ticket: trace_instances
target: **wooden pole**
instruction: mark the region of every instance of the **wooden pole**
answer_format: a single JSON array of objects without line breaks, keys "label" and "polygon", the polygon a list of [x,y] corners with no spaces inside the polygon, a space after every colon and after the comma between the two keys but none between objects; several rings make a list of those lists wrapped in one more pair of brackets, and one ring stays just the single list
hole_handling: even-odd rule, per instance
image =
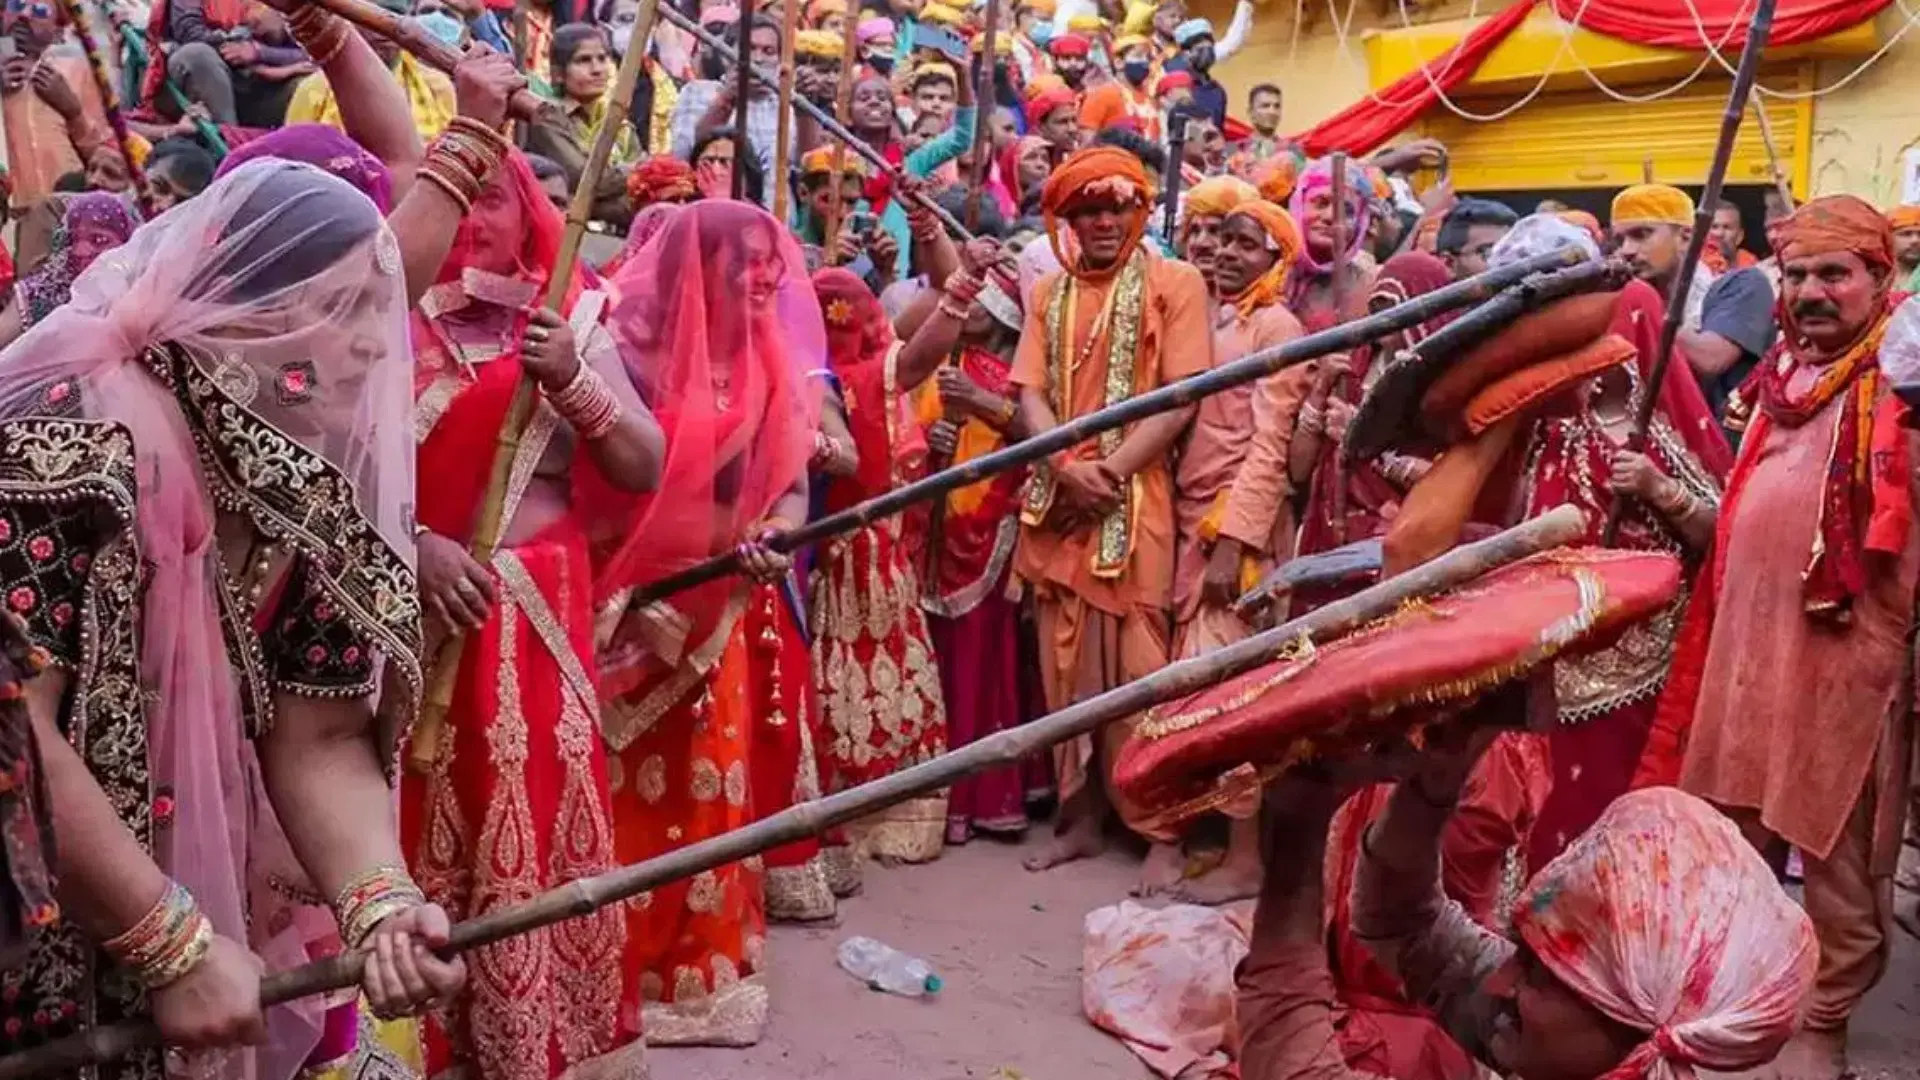
[{"label": "wooden pole", "polygon": [[976,129],[971,150],[973,163],[965,212],[965,225],[970,231],[977,227],[980,203],[989,169],[992,121],[996,106],[999,27],[1003,0],[988,0],[980,66],[974,95],[976,108]]},{"label": "wooden pole", "polygon": [[[802,96],[794,99],[793,105],[814,120],[824,131],[873,166],[880,174],[898,183],[901,173],[877,150],[857,137],[832,115]],[[716,54],[732,62],[722,41],[692,18],[669,6],[659,8],[659,17],[684,31]],[[907,198],[931,212],[948,231],[963,242],[974,238],[972,232],[924,192],[916,190],[909,192],[897,188]],[[753,78],[777,89],[777,79],[754,71]],[[323,0],[328,3],[363,2],[363,0]]]},{"label": "wooden pole", "polygon": [[749,134],[749,106],[752,87],[751,39],[756,7],[754,0],[740,0],[740,12],[737,25],[735,107],[734,121],[735,137],[735,160],[731,177],[731,198],[735,201],[747,201],[745,155],[757,153]]},{"label": "wooden pole", "polygon": [[1790,182],[1781,165],[1769,118],[1763,100],[1756,94],[1751,103],[1758,122],[1764,148],[1768,158],[1771,176],[1785,207],[1789,210],[1795,208],[1796,202]]},{"label": "wooden pole", "polygon": [[[1008,469],[1022,467],[1108,431],[1190,405],[1211,394],[1250,383],[1268,374],[1406,329],[1448,311],[1480,302],[1531,276],[1577,265],[1584,257],[1575,249],[1560,249],[1464,279],[1381,312],[1248,355],[1236,361],[1092,412],[1021,442],[968,461],[768,539],[767,546],[781,554],[854,530]],[[737,553],[729,551],[636,591],[630,603],[640,605],[733,574],[740,569]]]},{"label": "wooden pole", "polygon": [[[549,891],[528,901],[455,926],[446,954],[462,952],[590,913],[656,888],[825,831],[915,797],[937,791],[978,772],[1015,763],[1035,752],[1268,664],[1304,636],[1321,643],[1394,612],[1408,602],[1458,588],[1498,568],[1577,540],[1585,526],[1579,510],[1563,505],[1532,520],[1475,543],[1463,545],[1431,561],[1280,626],[1202,656],[1168,665],[1151,675],[875,781],[794,806],[745,827]],[[146,1021],[97,1028],[0,1060],[0,1080],[18,1080],[97,1065],[159,1041],[157,1029]],[[260,988],[264,1007],[358,984],[364,953],[340,955],[267,977]]]},{"label": "wooden pole", "polygon": [[1184,109],[1176,109],[1169,115],[1168,161],[1163,173],[1164,238],[1176,257],[1184,257],[1185,251],[1184,239],[1179,228],[1179,199],[1181,186],[1184,149],[1190,122]]},{"label": "wooden pole", "polygon": [[[543,304],[557,310],[564,303],[592,212],[595,190],[609,160],[618,131],[628,122],[630,105],[661,0],[640,0],[632,42],[620,63],[607,109],[566,214],[566,224]],[[504,526],[504,506],[513,465],[522,435],[537,402],[533,377],[522,374],[516,384],[505,420],[497,436],[489,481],[469,550],[476,564],[489,567]],[[442,642],[429,672],[425,698],[410,741],[409,766],[417,770],[428,769],[438,756],[464,648],[464,636],[455,630]]]},{"label": "wooden pole", "polygon": [[[384,9],[366,0],[307,0],[361,28],[391,40],[399,47],[436,70],[451,75],[462,58],[461,54],[429,33],[415,20]],[[555,106],[523,88],[514,92],[508,103],[510,115],[516,120],[531,123],[539,119]]]},{"label": "wooden pole", "polygon": [[59,0],[85,53],[92,76],[120,154],[126,165],[142,217],[150,220],[155,214],[144,168],[132,151],[131,135],[116,86],[109,71],[91,20],[91,16],[82,0]]},{"label": "wooden pole", "polygon": [[[1337,151],[1332,155],[1330,188],[1333,201],[1334,245],[1331,282],[1331,294],[1337,319],[1346,319],[1347,280],[1350,270],[1349,242],[1346,235],[1347,217],[1345,199],[1349,161],[1346,152]],[[1348,473],[1343,456],[1336,454],[1331,464],[1330,482],[1333,486],[1330,509],[1333,541],[1336,547],[1346,543],[1348,496]],[[1327,397],[1321,404],[1324,409],[1327,402],[1344,393],[1345,372],[1336,371],[1330,381]],[[1348,372],[1352,367],[1351,355],[1332,357],[1336,361],[1343,361]]]},{"label": "wooden pole", "polygon": [[1642,163],[1642,183],[1650,184],[1655,182],[1654,161],[1653,157],[1645,157]]},{"label": "wooden pole", "polygon": [[530,0],[515,0],[511,22],[511,46],[516,64],[524,72],[531,72],[528,55],[530,34]]},{"label": "wooden pole", "polygon": [[[1714,156],[1695,215],[1690,241],[1668,288],[1666,317],[1648,379],[1642,384],[1628,446],[1635,451],[1643,449],[1663,382],[1672,360],[1673,349],[1684,315],[1688,290],[1708,240],[1713,207],[1719,202],[1739,129],[1772,26],[1776,0],[1757,0],[1737,70],[1727,99]],[[1615,542],[1629,499],[1623,496],[1611,501],[1602,534],[1602,545],[1610,546]]]},{"label": "wooden pole", "polygon": [[[838,242],[844,216],[843,180],[849,143],[843,140],[837,142],[832,158],[827,220],[822,223],[823,256],[827,266],[836,265]],[[836,81],[834,97],[835,121],[842,126],[849,124],[855,75],[858,67],[857,50],[853,41],[849,38]]]},{"label": "wooden pole", "polygon": [[798,0],[786,0],[783,21],[779,81],[777,101],[776,134],[773,175],[768,181],[774,185],[772,206],[775,219],[785,228],[790,221],[791,183],[792,102],[795,82],[795,40],[797,35],[800,7]]}]

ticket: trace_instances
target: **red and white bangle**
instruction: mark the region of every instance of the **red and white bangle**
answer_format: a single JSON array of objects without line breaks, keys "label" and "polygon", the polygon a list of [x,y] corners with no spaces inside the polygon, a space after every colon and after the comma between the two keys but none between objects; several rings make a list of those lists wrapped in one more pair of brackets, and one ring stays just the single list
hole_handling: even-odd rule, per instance
[{"label": "red and white bangle", "polygon": [[547,392],[546,396],[549,403],[584,440],[592,441],[605,437],[617,424],[621,416],[621,407],[606,382],[583,361],[571,380],[560,390]]}]

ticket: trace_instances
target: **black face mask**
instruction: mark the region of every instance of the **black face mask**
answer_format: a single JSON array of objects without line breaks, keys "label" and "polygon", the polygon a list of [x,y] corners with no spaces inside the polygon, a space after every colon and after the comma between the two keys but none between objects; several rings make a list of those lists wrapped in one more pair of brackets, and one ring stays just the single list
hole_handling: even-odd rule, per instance
[{"label": "black face mask", "polygon": [[875,54],[867,58],[867,63],[878,73],[882,75],[890,75],[894,68],[896,58],[889,54]]},{"label": "black face mask", "polygon": [[1146,60],[1128,60],[1123,63],[1122,72],[1128,83],[1136,87],[1143,86],[1151,71],[1151,62]]},{"label": "black face mask", "polygon": [[700,68],[703,79],[707,81],[721,81],[725,78],[728,68],[724,58],[710,49],[703,49],[700,54]]},{"label": "black face mask", "polygon": [[1190,65],[1196,73],[1208,72],[1215,63],[1214,48],[1210,43],[1196,47],[1189,51],[1188,56]]}]

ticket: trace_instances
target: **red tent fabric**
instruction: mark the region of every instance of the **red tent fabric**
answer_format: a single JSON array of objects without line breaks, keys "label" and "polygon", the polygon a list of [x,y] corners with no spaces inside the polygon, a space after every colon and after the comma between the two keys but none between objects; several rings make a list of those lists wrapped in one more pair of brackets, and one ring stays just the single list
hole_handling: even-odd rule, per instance
[{"label": "red tent fabric", "polygon": [[[1552,0],[1554,10],[1562,19],[1577,20],[1583,28],[1640,44],[1704,51],[1703,36],[1720,49],[1737,49],[1744,44],[1747,26],[1754,9],[1753,0],[1693,0],[1691,6],[1701,16],[1697,23],[1688,5],[1671,0],[1587,0],[1583,7],[1581,0]],[[1890,0],[1779,0],[1768,41],[1770,45],[1788,45],[1811,41],[1870,19],[1889,5]]]},{"label": "red tent fabric", "polygon": [[[1520,0],[1473,29],[1452,48],[1430,62],[1296,137],[1314,158],[1340,149],[1356,156],[1373,151],[1406,128],[1438,100],[1441,92],[1451,92],[1471,77],[1489,53],[1521,23],[1535,6],[1535,0]],[[1735,0],[1704,0],[1715,3],[1731,3]],[[1662,0],[1636,0],[1651,4]]]}]

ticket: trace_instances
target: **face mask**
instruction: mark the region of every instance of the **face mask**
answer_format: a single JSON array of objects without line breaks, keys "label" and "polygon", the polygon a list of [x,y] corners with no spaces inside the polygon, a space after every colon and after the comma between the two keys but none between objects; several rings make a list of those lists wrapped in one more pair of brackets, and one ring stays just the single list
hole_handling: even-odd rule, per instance
[{"label": "face mask", "polygon": [[611,31],[611,39],[614,50],[617,54],[624,55],[630,46],[634,27],[630,24],[624,24],[613,27]]},{"label": "face mask", "polygon": [[1033,43],[1043,49],[1048,45],[1054,35],[1052,24],[1047,22],[1040,22],[1033,27],[1028,36]]},{"label": "face mask", "polygon": [[1189,55],[1190,64],[1196,72],[1205,72],[1211,69],[1215,61],[1213,45],[1202,45],[1192,50]]},{"label": "face mask", "polygon": [[1151,67],[1150,61],[1135,59],[1125,61],[1123,65],[1123,75],[1129,83],[1137,87],[1143,85],[1150,73]]}]

